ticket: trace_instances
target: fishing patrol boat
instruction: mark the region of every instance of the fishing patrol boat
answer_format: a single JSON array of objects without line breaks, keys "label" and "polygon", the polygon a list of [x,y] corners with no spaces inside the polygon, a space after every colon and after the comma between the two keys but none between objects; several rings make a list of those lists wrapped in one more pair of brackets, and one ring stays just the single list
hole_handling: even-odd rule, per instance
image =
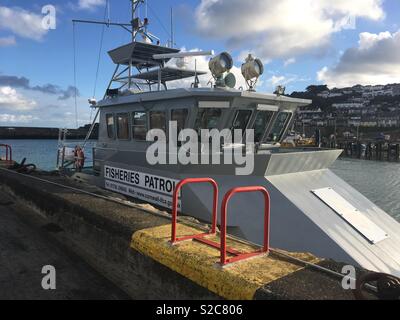
[{"label": "fishing patrol boat", "polygon": [[[247,88],[236,88],[236,81],[230,70],[233,66],[232,57],[227,53],[216,55],[212,52],[183,52],[173,46],[173,39],[168,46],[161,45],[159,39],[148,31],[149,19],[137,16],[138,8],[145,4],[145,0],[132,0],[132,22],[127,24],[104,22],[104,24],[120,26],[132,33],[132,42],[108,52],[116,68],[102,101],[89,100],[98,111],[87,138],[99,121],[99,139],[93,150],[93,168],[78,173],[72,166],[76,155],[64,141],[60,144],[58,169],[77,179],[160,207],[171,208],[173,191],[178,182],[187,178],[209,177],[217,181],[222,195],[233,188],[245,186],[264,186],[271,194],[271,245],[290,251],[312,253],[320,257],[348,262],[370,270],[400,275],[400,224],[360,193],[333,173],[329,168],[341,154],[342,150],[327,150],[319,148],[282,148],[281,144],[293,124],[298,107],[309,105],[311,101],[286,97],[281,87],[273,94],[256,92],[256,82],[263,72],[263,63],[250,55],[242,66],[243,76],[247,83]],[[259,194],[245,194],[233,198],[229,210],[229,233],[259,244],[263,243],[263,226],[264,202]],[[185,149],[184,141],[174,142],[171,122],[175,122],[178,136],[183,129],[194,129],[200,141],[201,131],[207,129],[254,130],[254,144],[248,147],[245,136],[240,143],[229,143],[215,149],[210,142],[201,142],[198,149]],[[212,195],[208,185],[187,185],[182,191],[180,199],[180,212],[210,223],[212,215]],[[196,163],[182,163],[175,161],[154,164],[148,161],[148,149],[160,142],[149,138],[148,132],[156,129],[166,132],[165,150],[158,150],[158,157],[164,152],[167,159],[174,159],[183,154],[192,159],[220,159],[219,164],[203,161]],[[181,59],[211,56],[209,65],[213,80],[210,86],[202,86],[198,78],[206,72],[187,68]],[[245,163],[227,162],[224,157],[227,150],[253,161],[252,171],[246,172]],[[185,79],[193,79],[188,87],[176,88],[169,85]],[[84,143],[85,153],[90,153]]]}]

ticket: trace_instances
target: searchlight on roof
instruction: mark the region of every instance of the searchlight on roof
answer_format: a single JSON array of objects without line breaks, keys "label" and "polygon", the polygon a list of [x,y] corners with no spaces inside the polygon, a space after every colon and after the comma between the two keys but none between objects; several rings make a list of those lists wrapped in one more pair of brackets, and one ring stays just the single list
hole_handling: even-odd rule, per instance
[{"label": "searchlight on roof", "polygon": [[249,91],[254,91],[255,86],[259,78],[264,72],[264,67],[262,61],[259,59],[255,58],[250,54],[249,54],[241,68],[242,74],[245,79],[248,86]]}]

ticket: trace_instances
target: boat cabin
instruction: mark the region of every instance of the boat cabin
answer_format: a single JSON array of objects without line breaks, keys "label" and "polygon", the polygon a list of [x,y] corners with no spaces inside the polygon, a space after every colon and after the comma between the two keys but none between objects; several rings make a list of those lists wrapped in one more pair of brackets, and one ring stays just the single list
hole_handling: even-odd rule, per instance
[{"label": "boat cabin", "polygon": [[178,130],[192,128],[199,132],[203,129],[217,129],[221,131],[225,129],[239,129],[243,131],[247,129],[254,129],[255,143],[262,145],[278,145],[285,137],[294,120],[294,114],[298,106],[310,104],[307,100],[292,99],[287,97],[228,89],[209,88],[211,89],[179,89],[157,92],[151,92],[127,96],[109,97],[98,104],[101,111],[100,118],[100,125],[99,142],[108,145],[146,143],[146,136],[148,131],[154,129],[161,129],[168,133],[168,122],[177,121]]}]

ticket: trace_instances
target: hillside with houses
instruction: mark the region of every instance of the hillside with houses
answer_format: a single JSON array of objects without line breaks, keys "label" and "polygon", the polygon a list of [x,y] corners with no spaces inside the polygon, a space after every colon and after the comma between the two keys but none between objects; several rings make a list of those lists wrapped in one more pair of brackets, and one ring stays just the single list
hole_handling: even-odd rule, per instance
[{"label": "hillside with houses", "polygon": [[400,84],[389,84],[387,85],[366,86],[358,85],[346,88],[335,88],[330,90],[326,85],[314,85],[307,87],[306,92],[293,92],[290,96],[301,98],[311,99],[313,103],[306,107],[302,108],[299,112],[296,124],[296,128],[325,128],[334,128],[339,131],[348,130],[357,130],[368,132],[395,131],[400,128]]}]

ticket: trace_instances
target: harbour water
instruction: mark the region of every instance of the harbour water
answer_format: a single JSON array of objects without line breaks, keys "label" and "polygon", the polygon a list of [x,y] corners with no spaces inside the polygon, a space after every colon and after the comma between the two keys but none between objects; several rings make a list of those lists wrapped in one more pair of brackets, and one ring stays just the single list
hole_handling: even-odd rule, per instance
[{"label": "harbour water", "polygon": [[[393,217],[400,222],[400,163],[367,161],[355,159],[340,159],[333,165],[332,170],[339,176],[354,187],[388,213]],[[43,170],[54,170],[56,162],[57,140],[0,140],[0,144],[3,143],[12,145],[13,149],[13,157],[16,161],[20,161],[24,158],[28,158],[26,163],[33,163]],[[89,150],[92,144],[91,142],[88,146]]]}]

